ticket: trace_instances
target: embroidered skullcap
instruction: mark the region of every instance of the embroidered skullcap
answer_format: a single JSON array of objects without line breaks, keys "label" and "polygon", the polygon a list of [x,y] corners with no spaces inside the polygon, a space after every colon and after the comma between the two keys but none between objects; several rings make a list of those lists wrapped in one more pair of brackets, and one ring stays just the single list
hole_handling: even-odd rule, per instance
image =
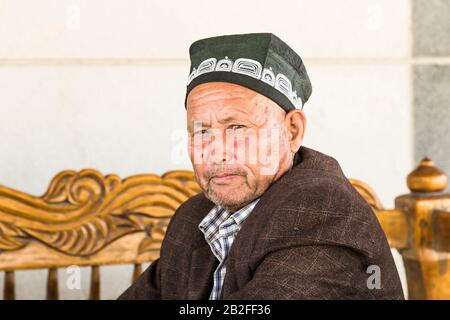
[{"label": "embroidered skullcap", "polygon": [[201,84],[211,82],[226,82],[241,85],[257,92],[271,99],[287,112],[295,108],[302,109],[310,96],[312,91],[311,83],[301,57],[283,41],[273,34],[269,33],[253,33],[249,34],[226,35],[198,40],[191,44],[189,51],[191,63],[190,72],[188,79],[185,101],[185,108],[188,95],[193,88]]}]

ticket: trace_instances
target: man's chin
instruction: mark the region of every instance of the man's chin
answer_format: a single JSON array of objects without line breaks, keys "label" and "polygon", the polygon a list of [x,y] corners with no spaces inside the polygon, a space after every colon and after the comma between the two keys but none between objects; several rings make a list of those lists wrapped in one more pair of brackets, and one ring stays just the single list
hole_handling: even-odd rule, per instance
[{"label": "man's chin", "polygon": [[213,203],[222,207],[229,210],[234,211],[239,208],[243,207],[243,204],[247,203],[246,198],[242,198],[242,192],[241,194],[233,190],[233,193],[236,194],[236,197],[230,197],[230,194],[225,194],[211,193],[205,194],[209,200],[213,202]]},{"label": "man's chin", "polygon": [[235,201],[239,202],[244,197],[245,193],[244,191],[239,191],[242,189],[238,187],[240,186],[230,185],[210,186],[210,192],[209,193],[216,198],[225,201],[235,202]]}]

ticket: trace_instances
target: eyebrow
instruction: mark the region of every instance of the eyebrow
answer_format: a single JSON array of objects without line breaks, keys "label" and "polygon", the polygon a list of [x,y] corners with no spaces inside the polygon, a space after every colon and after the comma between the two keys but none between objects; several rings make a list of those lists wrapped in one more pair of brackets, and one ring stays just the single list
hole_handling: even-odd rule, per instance
[{"label": "eyebrow", "polygon": [[193,120],[193,124],[192,125],[190,121],[188,124],[187,129],[189,132],[194,132],[194,129],[196,129],[196,125],[194,125],[198,122],[201,122],[201,126],[198,126],[202,128],[205,127],[210,127],[210,125],[201,120]]},{"label": "eyebrow", "polygon": [[[222,119],[219,121],[218,122],[222,124],[228,123],[231,122],[238,120],[237,114],[238,116],[238,113],[234,113],[229,115],[228,116],[223,119]],[[240,121],[246,121],[244,120],[239,120]]]},{"label": "eyebrow", "polygon": [[[228,115],[223,119],[219,120],[218,122],[222,124],[225,124],[236,121],[238,120],[237,117],[239,114],[240,113],[233,113],[229,115]],[[198,121],[202,123],[202,127],[209,127],[211,126],[209,122],[209,121],[198,120],[194,120],[194,123]],[[244,120],[239,120],[240,123],[241,122],[249,122]],[[193,124],[192,129],[195,127]]]}]

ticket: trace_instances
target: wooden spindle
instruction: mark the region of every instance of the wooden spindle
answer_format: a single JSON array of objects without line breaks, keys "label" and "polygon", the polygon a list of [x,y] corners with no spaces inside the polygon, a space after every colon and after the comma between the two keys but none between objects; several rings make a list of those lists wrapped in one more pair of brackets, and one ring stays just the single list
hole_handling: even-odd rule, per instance
[{"label": "wooden spindle", "polygon": [[57,300],[59,299],[58,280],[58,270],[55,268],[49,268],[48,270],[47,285],[47,300]]},{"label": "wooden spindle", "polygon": [[99,300],[100,298],[100,269],[98,265],[95,265],[91,267],[91,277],[90,290],[90,294],[89,299],[92,300]]},{"label": "wooden spindle", "polygon": [[140,264],[134,264],[134,268],[132,280],[132,283],[135,283],[142,272],[142,265]]},{"label": "wooden spindle", "polygon": [[14,271],[5,271],[4,286],[4,300],[15,300],[15,276]]}]

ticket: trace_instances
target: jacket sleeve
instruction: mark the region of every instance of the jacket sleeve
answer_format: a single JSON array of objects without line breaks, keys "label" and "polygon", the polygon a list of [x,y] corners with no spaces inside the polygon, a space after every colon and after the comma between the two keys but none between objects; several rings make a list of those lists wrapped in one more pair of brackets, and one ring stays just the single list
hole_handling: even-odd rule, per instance
[{"label": "jacket sleeve", "polygon": [[160,300],[161,298],[160,273],[159,260],[158,258],[157,260],[153,261],[149,267],[141,274],[137,281],[118,297],[118,300]]},{"label": "jacket sleeve", "polygon": [[[227,296],[226,299],[258,300],[263,299],[277,300],[284,299],[403,299],[401,288],[397,290],[389,285],[382,285],[383,290],[369,289],[367,285],[367,279],[370,275],[366,273],[366,269],[357,252],[343,246],[327,245],[316,245],[312,246],[294,246],[275,251],[266,255],[254,272],[253,278],[243,287]],[[381,280],[388,282],[390,277],[381,275]]]}]

